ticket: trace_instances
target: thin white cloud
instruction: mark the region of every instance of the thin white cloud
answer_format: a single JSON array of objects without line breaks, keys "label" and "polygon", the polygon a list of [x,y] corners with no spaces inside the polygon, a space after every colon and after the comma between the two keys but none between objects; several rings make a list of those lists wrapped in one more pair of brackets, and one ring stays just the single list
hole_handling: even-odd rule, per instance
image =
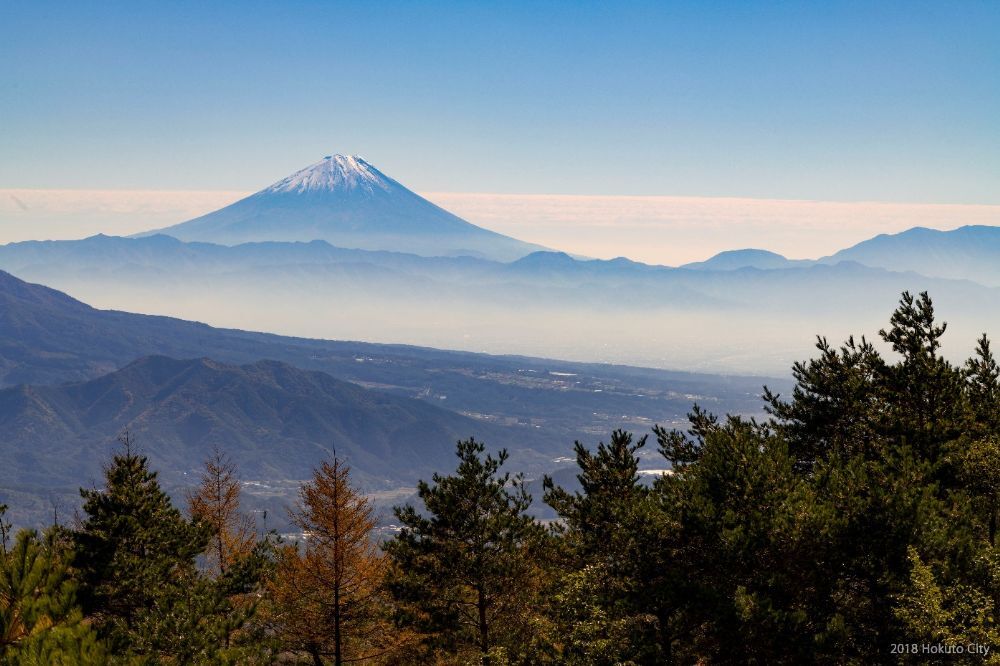
[{"label": "thin white cloud", "polygon": [[[1000,225],[1000,205],[919,204],[642,196],[529,195],[425,192],[424,196],[471,222],[508,235],[577,254],[603,258],[625,256],[645,262],[672,265],[704,259],[722,250],[755,247],[769,249],[793,258],[815,258],[881,233],[894,233],[917,225],[944,230],[971,224]],[[34,239],[78,238],[100,233],[124,235],[181,222],[226,205],[248,193],[228,191],[15,190],[0,190],[0,242]]]},{"label": "thin white cloud", "polygon": [[27,240],[69,239],[85,237],[99,233],[114,235],[126,235],[187,220],[231,203],[247,194],[242,192],[218,191],[71,190],[12,189],[0,189],[0,243]]},{"label": "thin white cloud", "polygon": [[1000,206],[890,203],[643,196],[590,196],[427,193],[426,197],[472,222],[512,236],[575,253],[602,258],[625,256],[641,261],[671,265],[700,260],[724,250],[754,247],[772,250],[793,258],[816,258],[882,233],[894,233],[916,226],[947,230],[965,225],[1000,225]]}]

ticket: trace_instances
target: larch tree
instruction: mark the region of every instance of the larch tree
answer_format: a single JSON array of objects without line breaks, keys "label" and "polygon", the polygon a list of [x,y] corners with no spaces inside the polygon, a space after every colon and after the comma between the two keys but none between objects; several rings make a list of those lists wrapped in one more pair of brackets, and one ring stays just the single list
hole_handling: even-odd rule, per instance
[{"label": "larch tree", "polygon": [[205,554],[211,571],[224,576],[233,564],[250,556],[254,551],[257,541],[256,525],[251,515],[241,512],[240,503],[240,482],[235,464],[222,451],[216,450],[205,462],[200,484],[195,492],[188,495],[189,510],[192,518],[210,526],[212,530],[212,536]]},{"label": "larch tree", "polygon": [[221,648],[247,660],[254,653],[253,646],[262,628],[256,618],[261,595],[273,566],[273,543],[267,536],[259,538],[253,517],[241,511],[241,486],[237,468],[228,456],[216,449],[206,461],[198,489],[188,494],[189,512],[193,520],[210,528],[211,535],[204,552],[207,573],[214,583],[217,593],[227,599],[217,625],[221,641]]},{"label": "larch tree", "polygon": [[315,470],[312,481],[301,486],[299,504],[291,513],[292,522],[304,532],[304,547],[290,546],[281,553],[271,591],[279,634],[287,649],[308,654],[316,665],[331,659],[336,666],[375,658],[392,650],[392,636],[383,584],[388,564],[374,538],[375,519],[372,503],[352,485],[349,466],[335,457]]}]

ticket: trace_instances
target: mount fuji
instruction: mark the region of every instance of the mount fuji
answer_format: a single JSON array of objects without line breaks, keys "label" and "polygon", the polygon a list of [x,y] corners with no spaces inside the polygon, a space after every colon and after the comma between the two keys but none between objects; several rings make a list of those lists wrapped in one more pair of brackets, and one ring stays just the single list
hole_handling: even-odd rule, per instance
[{"label": "mount fuji", "polygon": [[474,225],[424,199],[358,156],[331,155],[295,173],[263,190],[216,211],[180,224],[142,234],[164,233],[183,241],[200,241],[228,245],[267,241],[306,241],[323,240],[343,248],[406,252],[426,256],[472,256],[501,261],[512,261],[545,248],[502,235]]}]

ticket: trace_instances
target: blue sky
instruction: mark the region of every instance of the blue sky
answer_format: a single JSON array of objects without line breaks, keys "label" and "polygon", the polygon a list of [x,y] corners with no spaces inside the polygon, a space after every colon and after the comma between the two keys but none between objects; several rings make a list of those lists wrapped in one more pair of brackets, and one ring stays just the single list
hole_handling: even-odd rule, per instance
[{"label": "blue sky", "polygon": [[689,2],[505,2],[37,3],[0,1],[0,188],[257,189],[330,152],[358,153],[417,191],[723,196],[1000,204],[1000,2]]}]

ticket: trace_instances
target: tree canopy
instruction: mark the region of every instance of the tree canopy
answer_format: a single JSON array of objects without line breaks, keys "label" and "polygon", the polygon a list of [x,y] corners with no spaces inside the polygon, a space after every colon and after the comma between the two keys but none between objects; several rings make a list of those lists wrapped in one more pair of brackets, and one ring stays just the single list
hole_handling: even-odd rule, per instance
[{"label": "tree canopy", "polygon": [[[1000,663],[1000,370],[987,335],[978,339],[973,357],[957,365],[942,354],[947,326],[937,320],[930,296],[905,293],[877,340],[852,336],[838,346],[818,337],[815,357],[792,366],[794,385],[787,396],[762,388],[762,418],[713,414],[694,404],[687,429],[653,428],[657,454],[648,451],[649,437],[618,430],[595,447],[575,443],[577,479],[566,488],[544,478],[542,499],[557,517],[544,523],[533,517],[525,478],[507,471],[509,457],[473,438],[457,443],[455,468],[418,483],[415,503],[396,508],[393,528],[379,517],[341,458],[326,461],[304,485],[293,517],[301,538],[279,544],[240,512],[237,469],[219,454],[209,459],[200,487],[190,494],[190,516],[176,508],[128,436],[106,467],[104,487],[84,490],[82,518],[74,529],[11,533],[0,509],[0,658],[4,663],[286,663],[634,665],[710,663],[779,664]],[[641,474],[644,456],[659,454],[665,474]]]}]

